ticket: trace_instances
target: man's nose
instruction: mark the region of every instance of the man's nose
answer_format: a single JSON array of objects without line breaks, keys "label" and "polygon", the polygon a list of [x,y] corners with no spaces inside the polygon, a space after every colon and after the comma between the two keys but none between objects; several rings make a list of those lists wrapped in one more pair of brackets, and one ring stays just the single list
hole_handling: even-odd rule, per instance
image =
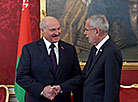
[{"label": "man's nose", "polygon": [[61,32],[58,30],[56,30],[55,33],[57,35]]},{"label": "man's nose", "polygon": [[84,35],[86,35],[86,31],[84,31]]}]

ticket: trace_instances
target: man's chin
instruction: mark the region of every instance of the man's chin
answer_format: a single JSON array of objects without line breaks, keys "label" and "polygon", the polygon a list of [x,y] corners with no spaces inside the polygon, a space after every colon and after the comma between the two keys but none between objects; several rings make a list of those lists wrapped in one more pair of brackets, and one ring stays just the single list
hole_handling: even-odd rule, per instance
[{"label": "man's chin", "polygon": [[91,45],[93,43],[89,40],[88,40]]},{"label": "man's chin", "polygon": [[54,43],[58,42],[60,40],[58,39],[54,39],[53,42]]},{"label": "man's chin", "polygon": [[95,43],[89,40],[89,43],[93,45],[95,45]]}]

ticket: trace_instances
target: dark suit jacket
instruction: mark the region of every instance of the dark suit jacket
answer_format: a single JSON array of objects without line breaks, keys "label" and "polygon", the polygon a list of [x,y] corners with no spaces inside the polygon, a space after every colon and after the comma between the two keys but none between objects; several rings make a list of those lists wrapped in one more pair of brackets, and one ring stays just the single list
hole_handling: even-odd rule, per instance
[{"label": "dark suit jacket", "polygon": [[66,92],[70,90],[70,89],[74,89],[77,88],[78,85],[83,83],[83,102],[119,102],[120,81],[121,70],[122,66],[122,56],[119,49],[118,48],[114,42],[110,39],[105,42],[105,43],[100,49],[98,53],[98,54],[94,60],[93,62],[92,59],[93,48],[92,48],[87,62],[83,72],[81,75],[75,77],[75,78],[65,82],[66,83],[61,84],[61,89],[62,87],[63,92]]},{"label": "dark suit jacket", "polygon": [[[54,100],[52,101],[49,100],[40,95],[44,87],[48,85],[55,85],[60,84],[71,78],[72,78],[76,75],[80,74],[80,69],[78,60],[76,52],[75,47],[62,41],[59,41],[59,64],[57,68],[57,72],[55,75],[52,70],[52,66],[48,55],[46,47],[44,43],[43,39],[38,40],[38,41],[31,43],[28,44],[23,47],[22,54],[19,63],[17,71],[17,77],[16,79],[18,84],[26,90],[26,102],[71,102],[70,93],[71,92],[59,94],[60,95],[56,96]],[[74,97],[74,101],[79,102],[81,102],[81,91],[75,90],[73,91]]]}]

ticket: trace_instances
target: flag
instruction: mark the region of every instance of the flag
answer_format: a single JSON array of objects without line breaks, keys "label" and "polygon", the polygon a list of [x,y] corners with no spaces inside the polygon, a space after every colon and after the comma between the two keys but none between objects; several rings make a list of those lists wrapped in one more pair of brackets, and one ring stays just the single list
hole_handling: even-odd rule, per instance
[{"label": "flag", "polygon": [[[22,8],[21,21],[20,26],[20,30],[18,44],[17,56],[16,69],[17,69],[19,61],[19,60],[21,56],[22,49],[25,44],[32,42],[31,30],[30,21],[29,6],[29,0],[23,0]],[[14,87],[16,98],[17,98],[19,102],[25,102],[25,90],[16,83],[16,74],[15,76],[15,89]]]}]

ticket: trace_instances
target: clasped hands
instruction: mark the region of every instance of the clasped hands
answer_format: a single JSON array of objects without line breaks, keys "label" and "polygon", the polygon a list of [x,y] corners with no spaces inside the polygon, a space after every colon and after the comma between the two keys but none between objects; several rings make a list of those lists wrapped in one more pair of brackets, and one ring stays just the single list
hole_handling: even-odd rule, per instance
[{"label": "clasped hands", "polygon": [[61,92],[61,88],[60,85],[51,86],[49,85],[44,87],[42,95],[47,98],[51,100],[53,100],[54,99],[56,95],[58,95],[59,92]]}]

